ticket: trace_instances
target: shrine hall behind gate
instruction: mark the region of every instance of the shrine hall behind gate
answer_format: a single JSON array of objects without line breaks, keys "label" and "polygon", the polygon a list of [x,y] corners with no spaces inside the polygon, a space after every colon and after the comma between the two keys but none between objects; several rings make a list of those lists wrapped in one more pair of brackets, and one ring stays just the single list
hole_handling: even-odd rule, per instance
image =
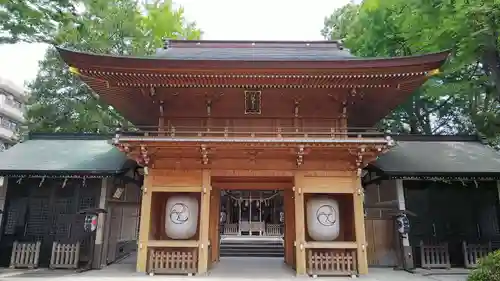
[{"label": "shrine hall behind gate", "polygon": [[[204,274],[220,259],[220,190],[279,190],[283,198],[283,241],[285,262],[300,275],[343,275],[364,274],[368,272],[362,189],[360,181],[363,167],[392,145],[392,140],[371,127],[398,105],[406,101],[413,91],[438,71],[447,56],[447,52],[404,58],[370,59],[355,58],[337,41],[313,42],[189,41],[171,39],[155,56],[147,58],[125,57],[84,53],[60,48],[59,52],[72,71],[96,92],[102,101],[112,106],[134,125],[121,127],[113,142],[142,166],[145,176],[142,195],[137,271],[155,273]],[[235,231],[240,235],[271,232],[271,223],[261,217],[244,223],[239,219]],[[236,205],[252,200],[238,194]]]}]

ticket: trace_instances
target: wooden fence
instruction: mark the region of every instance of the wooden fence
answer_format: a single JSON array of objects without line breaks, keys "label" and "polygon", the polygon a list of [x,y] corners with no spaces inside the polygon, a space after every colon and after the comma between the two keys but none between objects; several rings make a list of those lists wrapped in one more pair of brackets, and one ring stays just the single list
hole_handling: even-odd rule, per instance
[{"label": "wooden fence", "polygon": [[421,264],[422,268],[430,269],[433,268],[444,268],[448,269],[451,268],[450,258],[449,254],[448,245],[446,242],[437,244],[425,244],[422,240],[420,243],[421,260]]},{"label": "wooden fence", "polygon": [[224,224],[223,227],[223,234],[226,235],[237,235],[239,233],[238,228],[238,224]]},{"label": "wooden fence", "polygon": [[307,252],[307,274],[315,276],[319,275],[322,276],[335,276],[339,275],[350,276],[357,274],[357,267],[356,250],[354,249],[343,250],[335,249],[309,249]]},{"label": "wooden fence", "polygon": [[468,268],[476,268],[480,259],[488,255],[492,250],[492,246],[491,242],[484,244],[467,244],[465,240],[462,243],[462,251],[463,249],[465,267]]},{"label": "wooden fence", "polygon": [[49,267],[53,269],[74,269],[78,268],[80,253],[80,242],[72,244],[65,244],[57,242],[53,242],[51,258]]},{"label": "wooden fence", "polygon": [[41,245],[41,241],[33,242],[21,242],[15,241],[13,244],[12,254],[11,255],[10,268],[31,268],[29,269],[37,268],[39,263],[39,258]]},{"label": "wooden fence", "polygon": [[149,265],[148,272],[151,274],[187,274],[189,275],[197,273],[198,263],[198,258],[197,249],[193,248],[187,248],[183,249],[179,248],[174,249],[150,249],[149,254]]},{"label": "wooden fence", "polygon": [[282,230],[281,232],[282,225],[280,224],[266,224],[266,226],[265,235],[270,236],[282,236]]}]

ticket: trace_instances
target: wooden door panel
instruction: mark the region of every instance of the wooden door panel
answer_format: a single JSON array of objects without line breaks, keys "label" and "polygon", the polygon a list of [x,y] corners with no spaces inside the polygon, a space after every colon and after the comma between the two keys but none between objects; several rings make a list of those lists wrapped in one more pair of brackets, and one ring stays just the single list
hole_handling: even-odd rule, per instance
[{"label": "wooden door panel", "polygon": [[211,246],[210,259],[209,257],[210,262],[214,263],[219,261],[219,255],[220,241],[219,237],[220,215],[220,189],[215,188],[211,191],[210,206],[210,210],[209,233],[209,238]]},{"label": "wooden door panel", "polygon": [[397,239],[394,227],[394,222],[390,219],[365,219],[366,238],[368,245],[367,250],[368,262],[369,266],[397,266],[396,238]]}]

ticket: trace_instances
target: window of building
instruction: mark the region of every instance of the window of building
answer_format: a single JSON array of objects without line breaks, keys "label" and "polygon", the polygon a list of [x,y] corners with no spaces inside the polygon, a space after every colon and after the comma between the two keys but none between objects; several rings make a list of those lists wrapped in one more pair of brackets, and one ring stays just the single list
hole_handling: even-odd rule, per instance
[{"label": "window of building", "polygon": [[22,104],[22,103],[16,100],[13,95],[5,91],[0,89],[0,95],[5,97],[4,99],[6,104],[14,108],[21,110],[23,105]]},{"label": "window of building", "polygon": [[18,124],[12,121],[5,117],[1,117],[0,115],[0,127],[2,127],[11,131],[17,131],[18,127]]}]

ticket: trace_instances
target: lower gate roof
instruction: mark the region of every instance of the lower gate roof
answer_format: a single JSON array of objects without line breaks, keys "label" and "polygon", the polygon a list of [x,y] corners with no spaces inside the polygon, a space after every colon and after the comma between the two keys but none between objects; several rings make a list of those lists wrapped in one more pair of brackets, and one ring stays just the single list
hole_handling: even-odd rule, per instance
[{"label": "lower gate roof", "polygon": [[387,176],[394,178],[431,178],[435,177],[442,178],[487,178],[496,179],[500,178],[500,153],[492,148],[486,145],[476,136],[392,136],[396,141],[396,145],[369,165],[368,170],[376,170]]},{"label": "lower gate roof", "polygon": [[111,136],[96,135],[68,134],[31,134],[28,140],[18,144],[3,152],[0,152],[0,176],[19,177],[39,176],[68,177],[101,177],[110,176],[124,172],[128,169],[129,163],[125,154],[121,152],[110,143]]}]

